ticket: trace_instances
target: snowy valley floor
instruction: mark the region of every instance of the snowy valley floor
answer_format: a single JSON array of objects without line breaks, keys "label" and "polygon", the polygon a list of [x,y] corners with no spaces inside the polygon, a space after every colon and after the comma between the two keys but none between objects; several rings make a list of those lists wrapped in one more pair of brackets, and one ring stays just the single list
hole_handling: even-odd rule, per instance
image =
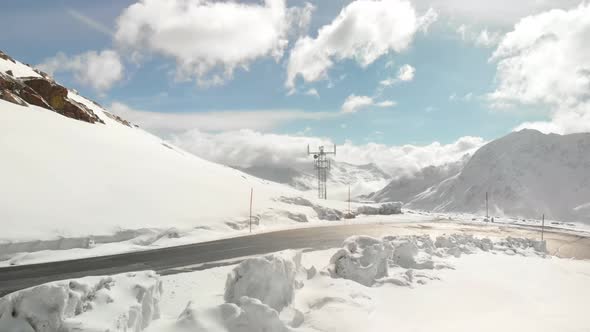
[{"label": "snowy valley floor", "polygon": [[[216,331],[238,332],[279,331],[521,331],[586,331],[590,323],[586,304],[590,294],[590,261],[558,258],[545,254],[545,243],[535,240],[512,238],[487,239],[460,234],[437,236],[388,236],[381,238],[358,236],[348,238],[340,248],[302,253],[291,250],[245,260],[239,264],[159,277],[151,273],[134,273],[102,278],[93,277],[55,283],[15,293],[0,300],[0,331],[75,331],[75,328],[96,331],[123,331],[127,328],[134,331],[161,332]],[[37,328],[40,324],[51,327],[45,330]]]}]

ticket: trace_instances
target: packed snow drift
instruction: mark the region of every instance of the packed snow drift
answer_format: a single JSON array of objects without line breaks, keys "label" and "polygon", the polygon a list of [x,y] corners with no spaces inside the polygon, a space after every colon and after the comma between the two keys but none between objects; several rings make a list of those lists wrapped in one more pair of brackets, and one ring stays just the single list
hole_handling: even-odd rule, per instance
[{"label": "packed snow drift", "polygon": [[378,238],[355,236],[345,240],[341,248],[306,253],[290,250],[260,257],[247,258],[239,264],[161,277],[149,272],[98,278],[92,277],[44,285],[14,293],[0,300],[0,331],[34,322],[35,331],[126,331],[169,332],[208,331],[247,332],[274,331],[389,331],[393,325],[402,330],[427,331],[471,331],[474,325],[483,331],[511,330],[526,331],[583,331],[589,322],[583,305],[590,294],[590,262],[555,258],[546,254],[545,242],[520,238],[482,238],[461,234],[432,237],[427,235],[389,236]]},{"label": "packed snow drift", "polygon": [[17,292],[6,296],[0,300],[0,331],[7,332],[59,332],[82,331],[142,331],[154,320],[160,318],[159,303],[162,290],[162,286],[158,276],[152,272],[137,272],[109,277],[87,277],[75,280],[46,284]]}]

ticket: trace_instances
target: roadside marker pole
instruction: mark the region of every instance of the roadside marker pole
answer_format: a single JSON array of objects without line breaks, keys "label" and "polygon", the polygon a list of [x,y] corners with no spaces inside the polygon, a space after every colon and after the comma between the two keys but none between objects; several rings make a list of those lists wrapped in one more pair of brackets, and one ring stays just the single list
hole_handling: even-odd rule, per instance
[{"label": "roadside marker pole", "polygon": [[542,216],[542,230],[541,239],[543,242],[544,236],[544,213]]},{"label": "roadside marker pole", "polygon": [[349,183],[348,190],[348,212],[350,215],[351,211],[350,206],[351,202],[350,193],[350,185]]},{"label": "roadside marker pole", "polygon": [[249,222],[250,234],[252,231],[252,209],[253,193],[253,188],[251,188],[250,203],[250,217]]},{"label": "roadside marker pole", "polygon": [[489,214],[488,201],[488,192],[486,192],[486,198],[485,196],[486,200],[486,218],[489,218]]}]

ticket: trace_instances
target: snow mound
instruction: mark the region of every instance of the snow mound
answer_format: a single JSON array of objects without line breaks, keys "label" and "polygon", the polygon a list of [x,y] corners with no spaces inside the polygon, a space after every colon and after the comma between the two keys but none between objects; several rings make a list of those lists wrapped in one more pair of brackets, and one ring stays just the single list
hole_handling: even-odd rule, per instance
[{"label": "snow mound", "polygon": [[190,302],[179,317],[176,323],[176,330],[195,332],[215,331],[240,332],[257,332],[262,331],[283,332],[290,331],[286,324],[280,320],[278,312],[259,301],[259,300],[247,297],[241,297],[237,304],[229,303],[225,303],[210,309],[200,310],[195,310]]},{"label": "snow mound", "polygon": [[318,219],[322,220],[333,221],[341,220],[344,214],[343,212],[337,209],[327,207],[319,205],[313,203],[309,200],[302,197],[279,197],[277,200],[284,203],[303,206],[309,207],[313,209],[317,215]]},{"label": "snow mound", "polygon": [[372,206],[368,205],[357,207],[357,214],[372,215],[384,215],[401,214],[402,202],[386,202],[388,203],[383,203],[379,205]]},{"label": "snow mound", "polygon": [[46,284],[9,294],[0,300],[0,331],[31,332],[41,332],[100,331],[142,331],[154,320],[159,318],[159,302],[162,291],[161,283],[158,276],[151,271],[125,274],[108,277],[88,277],[68,282],[58,282]]},{"label": "snow mound", "polygon": [[[415,272],[415,270],[434,270],[452,267],[440,259],[451,257],[459,257],[463,254],[471,254],[481,251],[494,251],[510,255],[535,256],[545,257],[546,251],[546,241],[509,237],[495,242],[487,238],[477,238],[472,235],[456,234],[438,236],[434,242],[429,235],[413,236],[387,236],[381,239],[365,236],[357,236],[351,237],[344,241],[343,248],[338,251],[331,258],[326,272],[333,277],[352,280],[366,286],[389,284],[401,286],[409,286],[414,282],[422,284],[429,280],[437,279],[424,272]],[[397,275],[390,276],[388,268],[396,268]]]},{"label": "snow mound", "polygon": [[335,253],[330,260],[329,270],[332,276],[348,279],[355,281],[366,286],[371,286],[377,278],[387,277],[387,260],[391,254],[392,248],[390,244],[368,236],[355,236],[349,238],[344,241],[344,248]]},{"label": "snow mound", "polygon": [[261,257],[250,258],[237,265],[229,274],[227,278],[224,297],[225,301],[229,303],[240,303],[242,297],[246,296],[257,299],[272,308],[279,311],[291,303],[294,296],[294,291],[297,286],[296,275],[301,267],[301,252],[297,251],[289,250]]}]

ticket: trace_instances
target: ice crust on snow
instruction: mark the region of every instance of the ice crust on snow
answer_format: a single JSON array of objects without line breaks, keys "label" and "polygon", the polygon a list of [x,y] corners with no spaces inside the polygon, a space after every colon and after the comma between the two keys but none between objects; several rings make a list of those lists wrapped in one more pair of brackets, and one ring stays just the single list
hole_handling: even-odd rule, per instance
[{"label": "ice crust on snow", "polygon": [[248,297],[257,299],[272,308],[279,311],[291,303],[294,295],[294,291],[297,286],[296,275],[301,267],[301,253],[298,251],[285,251],[262,257],[250,258],[237,265],[227,277],[224,298],[227,303],[239,303],[243,297]]},{"label": "ice crust on snow", "polygon": [[159,303],[162,289],[159,277],[151,271],[117,275],[110,277],[88,277],[66,282],[58,282],[46,284],[9,294],[0,300],[0,331],[13,332],[30,332],[111,331],[142,331],[154,320],[160,318]]}]

